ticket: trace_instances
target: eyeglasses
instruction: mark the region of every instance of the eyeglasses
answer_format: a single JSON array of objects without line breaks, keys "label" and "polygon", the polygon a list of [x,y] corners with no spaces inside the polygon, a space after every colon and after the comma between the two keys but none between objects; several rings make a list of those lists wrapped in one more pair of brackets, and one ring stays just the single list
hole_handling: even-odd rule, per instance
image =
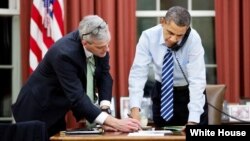
[{"label": "eyeglasses", "polygon": [[87,43],[91,46],[93,46],[98,49],[109,48],[109,43],[108,43],[105,45],[100,46],[87,41]]},{"label": "eyeglasses", "polygon": [[100,29],[104,29],[107,25],[108,24],[104,21],[102,22],[96,27],[91,31],[87,33],[81,35],[84,36],[91,34],[96,35],[99,33]]}]

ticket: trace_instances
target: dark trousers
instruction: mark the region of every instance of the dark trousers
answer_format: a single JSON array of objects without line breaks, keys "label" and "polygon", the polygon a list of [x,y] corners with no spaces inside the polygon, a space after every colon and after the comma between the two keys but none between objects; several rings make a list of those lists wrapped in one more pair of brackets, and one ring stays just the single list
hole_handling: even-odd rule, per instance
[{"label": "dark trousers", "polygon": [[[153,117],[154,123],[156,127],[171,126],[182,126],[186,124],[188,119],[189,113],[188,107],[187,106],[189,102],[189,91],[188,86],[174,87],[174,97],[173,95],[174,103],[174,114],[172,118],[168,121],[166,121],[161,117],[160,113],[161,105],[161,100],[160,102],[161,96],[161,83],[157,81],[156,80],[155,85],[152,91],[151,96],[153,103],[152,109],[153,111]],[[203,108],[204,110],[203,114],[200,117],[200,121],[199,125],[207,125],[208,123],[208,112],[207,99],[206,97],[206,102]],[[204,95],[206,95],[206,93],[204,90]]]}]

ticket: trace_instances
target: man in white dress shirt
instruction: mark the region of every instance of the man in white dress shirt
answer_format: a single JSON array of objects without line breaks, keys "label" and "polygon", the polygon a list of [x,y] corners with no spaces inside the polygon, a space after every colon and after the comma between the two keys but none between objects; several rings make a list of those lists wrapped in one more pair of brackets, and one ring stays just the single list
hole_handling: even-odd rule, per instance
[{"label": "man in white dress shirt", "polygon": [[[129,80],[129,94],[131,111],[130,116],[133,118],[140,120],[140,115],[141,103],[144,92],[143,90],[148,77],[149,67],[152,62],[153,66],[155,79],[155,84],[151,94],[153,105],[152,107],[154,124],[159,127],[170,125],[186,125],[199,124],[204,125],[208,124],[207,103],[206,95],[205,93],[206,79],[204,55],[204,49],[199,35],[194,29],[190,27],[191,17],[189,12],[185,8],[178,6],[174,6],[168,10],[165,17],[161,22],[161,24],[157,25],[142,32],[136,48],[136,52],[133,64],[130,71]],[[161,105],[161,86],[162,78],[161,78],[163,58],[170,48],[173,55],[174,65],[174,73],[173,104],[174,102],[173,111],[173,117],[167,121],[162,118],[160,113]]]}]

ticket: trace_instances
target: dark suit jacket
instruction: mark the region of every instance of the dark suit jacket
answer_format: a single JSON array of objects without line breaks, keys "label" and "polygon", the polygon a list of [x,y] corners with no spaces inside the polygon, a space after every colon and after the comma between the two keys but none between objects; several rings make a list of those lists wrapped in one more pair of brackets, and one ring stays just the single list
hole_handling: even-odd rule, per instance
[{"label": "dark suit jacket", "polygon": [[[84,50],[80,40],[78,31],[74,31],[65,36],[54,44],[48,51],[36,69],[32,74],[25,85],[22,88],[19,94],[16,102],[12,107],[13,114],[16,121],[40,120],[46,122],[48,129],[60,119],[64,118],[65,114],[71,109],[77,120],[84,118],[91,122],[102,112],[94,105],[86,94],[86,58]],[[111,100],[112,94],[112,79],[109,72],[110,68],[109,63],[109,53],[103,58],[95,57],[96,70],[95,71],[95,85],[98,89],[99,96],[99,100]]]}]

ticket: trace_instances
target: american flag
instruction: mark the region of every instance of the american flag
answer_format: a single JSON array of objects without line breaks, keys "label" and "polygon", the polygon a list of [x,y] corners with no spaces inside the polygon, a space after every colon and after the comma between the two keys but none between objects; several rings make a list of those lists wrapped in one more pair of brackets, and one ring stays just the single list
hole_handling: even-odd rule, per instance
[{"label": "american flag", "polygon": [[50,46],[56,41],[63,36],[64,32],[63,17],[64,16],[63,9],[63,0],[33,0],[33,3],[31,11],[30,32],[30,46],[29,55],[30,73],[32,73],[44,56]]}]

